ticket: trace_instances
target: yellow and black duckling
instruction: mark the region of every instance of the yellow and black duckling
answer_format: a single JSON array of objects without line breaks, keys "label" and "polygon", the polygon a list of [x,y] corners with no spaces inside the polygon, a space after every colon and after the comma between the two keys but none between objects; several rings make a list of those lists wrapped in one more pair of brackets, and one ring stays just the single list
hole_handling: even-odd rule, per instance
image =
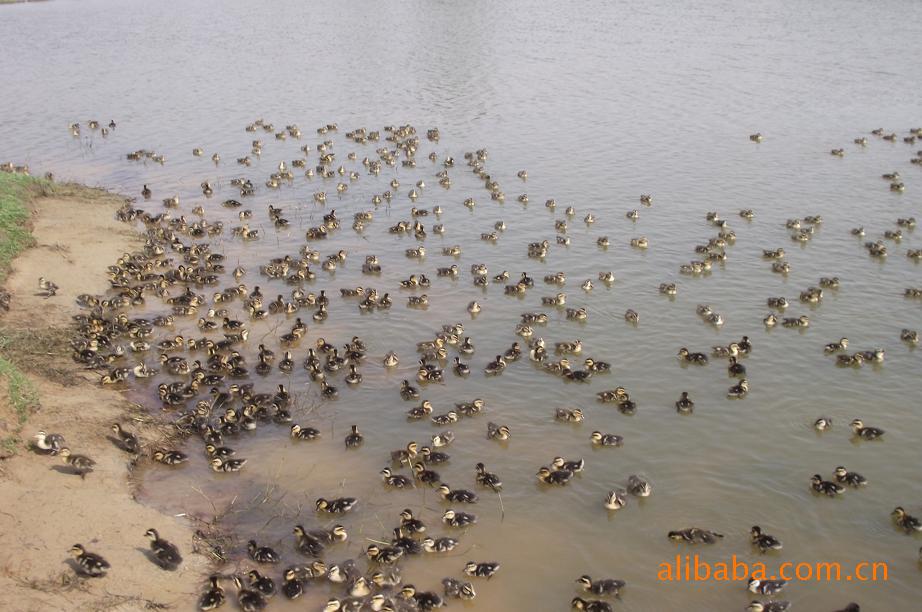
[{"label": "yellow and black duckling", "polygon": [[264,546],[259,546],[255,540],[248,540],[247,551],[250,558],[257,563],[270,564],[280,563],[281,558],[277,551],[270,547]]},{"label": "yellow and black duckling", "polygon": [[769,550],[782,550],[782,542],[775,537],[771,535],[763,533],[759,526],[753,526],[750,531],[750,536],[752,544],[758,547],[763,554]]},{"label": "yellow and black duckling", "polygon": [[641,477],[636,475],[630,475],[627,482],[627,491],[631,494],[638,497],[649,497],[652,493],[652,486],[648,481]]},{"label": "yellow and black duckling", "polygon": [[602,600],[587,600],[580,597],[574,597],[571,601],[571,608],[583,612],[612,612],[613,608],[609,603]]},{"label": "yellow and black duckling", "polygon": [[459,503],[466,503],[470,504],[477,503],[478,497],[474,492],[463,489],[452,489],[446,484],[442,483],[438,488],[438,492],[444,501]]},{"label": "yellow and black duckling", "polygon": [[[240,577],[234,575],[233,581],[237,589],[237,599],[239,607],[245,612],[257,612],[265,608],[268,603],[265,596],[260,591],[255,588],[249,588],[245,587]],[[251,587],[253,586],[251,576]]]},{"label": "yellow and black duckling", "polygon": [[84,479],[86,474],[92,472],[97,462],[86,456],[78,454],[72,454],[69,448],[65,447],[57,452],[71,468],[74,473],[79,475]]},{"label": "yellow and black duckling", "polygon": [[297,440],[316,440],[321,436],[321,432],[315,428],[311,427],[303,427],[298,424],[293,424],[290,428],[290,436]]},{"label": "yellow and black duckling", "polygon": [[417,456],[419,448],[417,442],[412,441],[407,444],[405,448],[396,450],[391,453],[391,458],[392,462],[400,464],[407,463],[405,464],[410,465],[413,459]]},{"label": "yellow and black duckling", "polygon": [[863,439],[870,440],[878,439],[884,435],[885,431],[875,427],[865,426],[861,419],[856,418],[849,424],[855,436]]},{"label": "yellow and black duckling", "polygon": [[489,579],[493,577],[497,572],[501,565],[499,562],[479,562],[468,561],[463,570],[466,575],[474,577],[483,577]]},{"label": "yellow and black duckling", "polygon": [[843,337],[837,342],[833,342],[828,344],[824,347],[824,351],[826,354],[830,354],[846,350],[848,346],[848,338]]},{"label": "yellow and black duckling", "polygon": [[452,599],[459,599],[468,601],[473,600],[476,596],[476,592],[470,582],[462,582],[451,577],[447,577],[442,580],[443,590],[445,597]]},{"label": "yellow and black duckling", "polygon": [[563,458],[558,456],[553,459],[550,466],[558,470],[564,470],[569,471],[575,474],[583,471],[585,464],[584,459],[572,460],[566,460]]},{"label": "yellow and black duckling", "polygon": [[219,576],[213,575],[209,577],[209,586],[200,597],[198,603],[198,609],[204,612],[214,610],[223,606],[226,601],[224,590],[219,584]]},{"label": "yellow and black duckling", "polygon": [[820,432],[825,431],[831,428],[833,423],[832,418],[823,416],[816,419],[814,423],[814,429]]},{"label": "yellow and black duckling", "polygon": [[745,377],[746,373],[746,369],[744,365],[738,362],[737,357],[730,357],[728,368],[728,374],[731,376],[741,377]]},{"label": "yellow and black duckling", "polygon": [[184,463],[188,460],[188,456],[180,451],[164,449],[158,449],[153,452],[152,457],[153,460],[163,464],[172,466]]},{"label": "yellow and black duckling", "polygon": [[476,480],[478,484],[491,489],[495,492],[499,492],[502,488],[502,483],[498,476],[494,473],[486,471],[485,467],[483,463],[477,463],[476,468]]},{"label": "yellow and black duckling", "polygon": [[505,425],[498,425],[492,422],[487,422],[487,438],[499,441],[508,441],[511,437],[511,431],[509,427]]},{"label": "yellow and black duckling", "polygon": [[351,425],[351,432],[346,436],[345,440],[345,444],[346,448],[356,448],[360,446],[364,441],[364,436],[359,431],[357,425]]},{"label": "yellow and black duckling", "polygon": [[593,580],[589,575],[584,575],[575,580],[585,592],[603,596],[619,597],[621,592],[626,585],[626,581],[614,579],[607,579]]},{"label": "yellow and black duckling", "polygon": [[487,364],[484,369],[484,373],[487,375],[499,375],[506,369],[507,363],[502,355],[497,355],[495,359]]},{"label": "yellow and black duckling", "polygon": [[750,389],[748,379],[742,378],[737,384],[730,387],[727,392],[727,397],[730,399],[744,399],[748,394]]},{"label": "yellow and black duckling", "polygon": [[561,408],[557,408],[555,411],[555,419],[559,421],[578,423],[584,421],[584,415],[582,410],[578,408],[571,409]]},{"label": "yellow and black duckling", "polygon": [[828,496],[833,497],[844,492],[844,487],[834,482],[823,480],[822,476],[816,473],[811,479],[811,486],[814,491]]},{"label": "yellow and black duckling", "polygon": [[144,183],[141,193],[144,199],[150,199],[152,192],[149,187],[145,184]]},{"label": "yellow and black duckling", "polygon": [[355,507],[358,502],[357,498],[347,497],[328,500],[324,498],[318,498],[315,503],[316,510],[332,514],[341,514],[349,512]]},{"label": "yellow and black duckling", "polygon": [[411,488],[413,484],[412,480],[405,476],[398,474],[393,474],[390,468],[385,467],[380,473],[381,476],[385,484],[392,487],[400,489],[405,488]]},{"label": "yellow and black duckling", "polygon": [[776,595],[782,591],[787,584],[787,580],[763,580],[752,578],[748,583],[748,590],[753,593],[771,596]]},{"label": "yellow and black duckling", "polygon": [[72,556],[76,565],[76,570],[80,575],[88,577],[103,577],[112,566],[101,556],[95,553],[86,551],[81,544],[75,544],[70,550]]},{"label": "yellow and black duckling", "polygon": [[898,506],[892,511],[891,516],[896,524],[908,534],[914,531],[922,531],[922,522],[917,518],[910,515],[900,506]]},{"label": "yellow and black duckling", "polygon": [[563,486],[568,483],[573,477],[573,472],[566,470],[553,470],[543,465],[536,474],[539,481],[546,484]]},{"label": "yellow and black duckling", "polygon": [[450,445],[455,439],[455,434],[451,431],[444,431],[434,435],[431,437],[433,447],[438,448]]},{"label": "yellow and black duckling", "polygon": [[692,544],[699,543],[713,544],[719,539],[724,537],[722,534],[712,531],[695,527],[691,527],[680,530],[674,530],[667,533],[668,537],[673,540]]},{"label": "yellow and black duckling", "polygon": [[868,481],[864,476],[856,472],[850,472],[843,466],[837,466],[834,473],[837,481],[853,487],[858,487],[866,485]]},{"label": "yellow and black duckling", "polygon": [[54,455],[58,454],[64,447],[65,440],[61,434],[49,434],[43,431],[38,431],[33,437],[31,445],[33,449],[49,454]]},{"label": "yellow and black duckling", "polygon": [[402,558],[405,553],[404,549],[399,547],[391,546],[380,547],[375,544],[370,544],[365,551],[366,557],[372,562],[383,565],[393,565]]},{"label": "yellow and black duckling", "polygon": [[296,599],[303,595],[304,589],[304,583],[298,576],[298,574],[295,568],[287,568],[284,574],[284,581],[282,585],[282,592],[285,597],[290,600]]},{"label": "yellow and black duckling", "polygon": [[688,392],[683,391],[679,399],[675,403],[676,411],[683,414],[691,414],[694,410],[694,403],[689,397]]},{"label": "yellow and black duckling", "polygon": [[442,514],[442,522],[451,527],[462,528],[476,524],[478,520],[476,515],[469,513],[448,509]]},{"label": "yellow and black duckling", "polygon": [[210,464],[213,470],[217,472],[238,472],[244,467],[248,460],[246,459],[239,459],[215,457],[210,460]]},{"label": "yellow and black duckling", "polygon": [[168,541],[160,538],[158,532],[152,528],[145,531],[145,536],[151,540],[150,546],[152,554],[152,560],[162,568],[171,571],[177,569],[182,562],[182,557],[177,547]]},{"label": "yellow and black duckling", "polygon": [[419,399],[419,390],[412,386],[408,380],[403,380],[401,384],[400,393],[401,397],[405,400],[412,400]]},{"label": "yellow and black duckling", "polygon": [[699,365],[706,365],[709,360],[706,354],[699,352],[690,352],[687,348],[683,347],[678,350],[678,356],[682,361]]},{"label": "yellow and black duckling", "polygon": [[[748,612],[785,612],[789,609],[791,605],[789,601],[781,600],[774,600],[765,602],[761,602],[757,600],[752,600],[745,610]],[[856,609],[854,612],[858,612]]]}]

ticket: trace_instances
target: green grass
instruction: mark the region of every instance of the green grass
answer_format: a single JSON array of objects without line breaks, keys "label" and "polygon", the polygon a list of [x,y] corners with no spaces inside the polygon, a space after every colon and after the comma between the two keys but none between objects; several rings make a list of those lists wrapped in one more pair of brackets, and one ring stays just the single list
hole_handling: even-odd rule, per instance
[{"label": "green grass", "polygon": [[0,375],[5,379],[8,389],[8,399],[9,405],[13,410],[16,420],[15,425],[11,433],[0,441],[0,447],[11,455],[19,446],[19,435],[31,414],[39,405],[37,393],[33,385],[23,373],[12,363],[4,358],[0,357]]},{"label": "green grass", "polygon": [[47,189],[46,181],[25,175],[0,172],[0,282],[6,279],[12,260],[22,251],[34,243],[28,226],[29,216],[28,203],[35,193]]}]

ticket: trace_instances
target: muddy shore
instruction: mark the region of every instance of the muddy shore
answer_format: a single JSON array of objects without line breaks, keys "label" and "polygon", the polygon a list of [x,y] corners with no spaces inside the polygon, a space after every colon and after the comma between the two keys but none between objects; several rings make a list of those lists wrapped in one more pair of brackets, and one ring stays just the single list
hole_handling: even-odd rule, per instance
[{"label": "muddy shore", "polygon": [[[74,299],[81,293],[103,294],[109,286],[106,267],[141,244],[138,236],[114,217],[124,199],[100,190],[36,180],[21,191],[33,243],[14,258],[2,286],[10,295],[9,310],[0,313],[0,438],[0,609],[10,611],[44,609],[93,610],[192,609],[210,561],[193,552],[194,527],[184,518],[168,516],[134,501],[130,473],[158,442],[164,430],[138,407],[117,393],[98,386],[98,374],[83,369],[71,359],[69,342],[72,317],[80,311]],[[62,434],[72,451],[92,457],[98,465],[84,480],[68,471],[61,457],[38,454],[29,448],[32,435],[40,430]],[[152,527],[179,546],[186,560],[177,572],[165,572],[149,561],[145,531]],[[69,548],[78,542],[103,556],[113,565],[107,577],[99,579],[78,579],[70,562]],[[145,447],[137,459],[115,446],[108,436],[111,423],[118,421],[138,432]],[[55,297],[38,296],[38,276],[46,277],[61,287]]]}]

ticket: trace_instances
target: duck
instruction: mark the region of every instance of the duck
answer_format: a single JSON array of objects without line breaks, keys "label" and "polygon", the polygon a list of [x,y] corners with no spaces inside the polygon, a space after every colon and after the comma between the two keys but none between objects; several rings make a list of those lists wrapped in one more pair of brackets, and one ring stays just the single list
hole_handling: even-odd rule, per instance
[{"label": "duck", "polygon": [[787,580],[761,580],[753,578],[748,583],[748,590],[753,593],[771,596],[776,595],[782,591],[787,583]]},{"label": "duck", "polygon": [[399,357],[395,351],[390,351],[383,357],[383,366],[390,368],[396,367],[399,363]]},{"label": "duck", "polygon": [[123,429],[121,425],[115,422],[111,427],[111,430],[115,433],[117,441],[120,447],[127,452],[134,454],[138,453],[140,449],[140,444],[136,435]]},{"label": "duck", "polygon": [[624,315],[625,320],[629,323],[635,324],[639,323],[639,315],[636,311],[632,309],[628,309]]},{"label": "duck", "polygon": [[467,527],[476,524],[478,520],[476,515],[451,509],[447,509],[442,516],[442,522],[452,527],[459,528]]},{"label": "duck", "polygon": [[463,570],[466,575],[474,577],[483,577],[489,579],[495,575],[501,566],[501,564],[497,562],[479,562],[468,561]]},{"label": "duck", "polygon": [[563,408],[557,408],[555,411],[555,419],[559,421],[578,423],[584,421],[584,415],[582,410],[578,408],[571,409]]},{"label": "duck", "polygon": [[727,397],[731,399],[742,399],[747,396],[750,388],[747,379],[743,378],[739,382],[728,389]]},{"label": "duck", "polygon": [[210,464],[213,470],[217,472],[238,472],[244,467],[248,460],[246,459],[223,459],[219,457],[215,457],[210,460]]},{"label": "duck", "polygon": [[707,354],[697,352],[689,352],[687,348],[683,347],[678,350],[678,357],[685,362],[701,365],[705,365],[709,362]]},{"label": "duck", "polygon": [[357,448],[362,444],[364,440],[364,436],[359,431],[357,425],[351,425],[351,431],[345,438],[345,444],[346,448]]},{"label": "duck", "polygon": [[70,550],[77,568],[78,573],[84,576],[91,577],[103,577],[111,567],[108,561],[98,554],[86,551],[84,547],[80,544],[74,544]]},{"label": "duck", "polygon": [[290,436],[297,440],[316,440],[321,436],[321,432],[313,427],[303,427],[297,423],[290,426]]},{"label": "duck", "polygon": [[219,584],[219,576],[213,575],[209,577],[209,586],[200,597],[198,603],[198,609],[204,612],[214,610],[223,606],[226,601],[224,590]]},{"label": "duck", "polygon": [[63,435],[53,433],[49,434],[44,431],[39,431],[32,437],[32,448],[39,451],[54,455],[59,453],[64,446],[65,442]]},{"label": "duck", "polygon": [[769,550],[782,550],[782,542],[775,537],[771,535],[763,533],[759,526],[753,526],[750,531],[750,536],[752,544],[758,547],[762,553],[764,553]]},{"label": "duck", "polygon": [[147,184],[144,184],[142,189],[141,192],[142,195],[145,200],[150,199],[152,192],[148,186]]},{"label": "duck", "polygon": [[418,455],[418,444],[414,441],[412,441],[407,444],[405,448],[396,450],[391,452],[391,458],[392,462],[400,464],[406,463],[410,466],[411,461]]},{"label": "duck", "polygon": [[386,485],[396,488],[408,488],[414,486],[411,480],[405,476],[397,474],[393,474],[390,468],[385,467],[380,473],[381,476]]},{"label": "duck", "polygon": [[173,544],[166,540],[161,538],[156,530],[152,528],[145,531],[145,536],[151,540],[150,546],[154,561],[163,569],[172,571],[179,567],[183,559],[177,547]]},{"label": "duck", "polygon": [[476,592],[470,582],[462,582],[451,577],[447,577],[442,580],[443,587],[443,591],[446,597],[470,601],[476,597]]},{"label": "duck", "polygon": [[746,608],[747,612],[785,612],[789,609],[791,605],[789,601],[781,600],[774,600],[766,602],[761,602],[757,600],[753,600]]},{"label": "duck", "polygon": [[712,544],[725,536],[721,534],[713,531],[695,527],[685,528],[687,529],[669,531],[667,535],[671,540],[689,543],[700,543]]},{"label": "duck", "polygon": [[382,548],[375,544],[370,544],[365,551],[367,558],[375,563],[383,565],[394,565],[405,553],[403,548],[387,546]]},{"label": "duck", "polygon": [[638,497],[649,497],[652,493],[652,485],[646,480],[636,475],[629,475],[627,486],[627,491],[631,494]]},{"label": "duck", "polygon": [[267,604],[266,598],[257,590],[245,587],[240,577],[234,575],[233,581],[237,590],[237,599],[239,607],[245,612],[256,612],[265,608]]},{"label": "duck", "polygon": [[507,365],[506,361],[502,355],[497,355],[494,361],[489,362],[485,368],[483,372],[487,375],[498,375],[502,373],[505,369]]},{"label": "duck", "polygon": [[731,376],[741,377],[745,377],[746,373],[746,368],[743,364],[739,363],[736,357],[730,357],[728,368],[728,374]]},{"label": "duck", "polygon": [[612,606],[607,602],[600,600],[587,600],[580,597],[574,597],[571,601],[571,608],[577,610],[584,612],[612,612],[613,610]]},{"label": "duck", "polygon": [[679,399],[675,403],[676,410],[680,413],[688,414],[694,411],[694,403],[689,397],[688,392],[683,391]]},{"label": "duck", "polygon": [[596,446],[622,446],[624,441],[623,436],[607,433],[603,433],[599,431],[593,431],[590,437],[592,444]]},{"label": "duck", "polygon": [[502,483],[498,476],[494,473],[486,471],[484,464],[481,462],[476,464],[476,480],[479,485],[492,489],[495,492],[499,492],[502,488]]},{"label": "duck", "polygon": [[357,505],[358,501],[356,498],[349,497],[337,498],[329,500],[321,497],[316,500],[315,504],[316,510],[332,514],[341,514],[349,512]]},{"label": "duck", "polygon": [[838,342],[834,342],[826,344],[823,351],[827,354],[830,354],[846,350],[848,345],[848,338],[842,337]]},{"label": "duck", "polygon": [[408,380],[403,380],[401,384],[400,392],[402,399],[407,400],[412,400],[419,399],[419,390],[412,386]]},{"label": "duck", "polygon": [[914,531],[922,531],[922,522],[917,518],[910,515],[900,506],[898,506],[892,511],[891,516],[895,523],[907,533],[910,533]]},{"label": "duck", "polygon": [[814,421],[814,429],[820,432],[825,431],[831,428],[833,422],[831,417],[821,416]]},{"label": "duck", "polygon": [[559,456],[552,459],[551,466],[556,469],[569,471],[575,474],[583,471],[585,463],[583,459],[573,460],[566,460]]},{"label": "duck", "polygon": [[586,592],[598,595],[618,597],[626,585],[626,581],[614,579],[606,579],[594,580],[588,575],[584,575],[579,577],[576,581]]},{"label": "duck", "polygon": [[839,466],[835,468],[834,474],[837,482],[846,484],[853,487],[858,487],[866,485],[868,481],[865,477],[858,473],[849,471],[843,466]]},{"label": "duck", "polygon": [[610,490],[607,494],[602,505],[608,510],[614,511],[622,509],[627,504],[627,498],[625,497],[626,491],[618,489],[620,490]]},{"label": "duck", "polygon": [[70,465],[71,469],[83,479],[87,473],[92,472],[96,462],[87,456],[78,454],[72,454],[69,448],[65,447],[59,450],[58,453],[63,459],[66,464]]},{"label": "duck", "polygon": [[573,476],[573,472],[566,470],[551,470],[547,467],[541,467],[536,474],[537,478],[543,483],[553,485],[559,485],[561,486],[567,484]]},{"label": "duck", "polygon": [[773,327],[777,324],[778,320],[774,313],[770,313],[765,317],[763,319],[763,324],[767,327]]},{"label": "duck", "polygon": [[247,547],[248,554],[250,558],[258,563],[269,564],[279,563],[281,559],[280,555],[273,548],[264,546],[258,546],[256,540],[249,540]]},{"label": "duck", "polygon": [[511,436],[511,432],[509,427],[505,425],[498,425],[492,422],[487,422],[487,438],[499,441],[505,441],[509,440]]},{"label": "duck", "polygon": [[833,497],[844,492],[844,487],[834,482],[823,480],[822,476],[816,473],[811,479],[811,483],[812,489],[818,493]]},{"label": "duck", "polygon": [[861,419],[856,418],[849,424],[855,436],[868,440],[877,439],[884,435],[885,431],[875,427],[865,426]]},{"label": "duck", "polygon": [[439,495],[441,496],[444,501],[473,504],[478,502],[478,496],[471,491],[460,489],[453,490],[446,484],[442,483],[438,488]]}]

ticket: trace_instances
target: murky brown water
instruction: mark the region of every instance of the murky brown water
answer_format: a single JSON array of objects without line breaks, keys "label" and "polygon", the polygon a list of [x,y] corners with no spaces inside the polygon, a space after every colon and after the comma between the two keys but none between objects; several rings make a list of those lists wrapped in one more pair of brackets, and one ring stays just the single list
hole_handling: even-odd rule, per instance
[{"label": "murky brown water", "polygon": [[[213,475],[194,441],[188,466],[144,473],[143,498],[172,512],[207,515],[235,500],[227,520],[245,535],[279,547],[293,563],[291,527],[331,524],[311,510],[318,495],[359,496],[362,506],[344,519],[351,541],[330,553],[331,561],[357,555],[369,539],[387,538],[401,509],[411,506],[437,534],[443,505],[432,490],[387,491],[378,476],[391,450],[444,429],[405,420],[398,382],[415,374],[415,342],[430,339],[442,324],[461,321],[476,344],[471,377],[424,388],[437,413],[478,396],[487,402],[486,414],[451,426],[458,437],[440,474],[452,486],[474,488],[473,467],[480,460],[504,479],[502,501],[485,491],[475,509],[481,522],[461,536],[461,552],[405,564],[408,580],[430,590],[470,559],[503,562],[496,580],[478,582],[473,610],[563,610],[577,591],[573,581],[582,573],[625,579],[629,586],[616,608],[626,610],[738,610],[750,600],[743,584],[666,584],[655,579],[658,565],[678,553],[698,552],[707,560],[758,558],[746,535],[754,523],[784,540],[780,561],[888,561],[888,583],[793,583],[784,593],[797,610],[831,610],[856,600],[868,609],[915,610],[920,599],[918,541],[893,528],[888,513],[898,504],[922,513],[917,465],[922,434],[920,354],[899,340],[901,328],[922,328],[919,303],[901,296],[922,277],[905,250],[921,248],[918,235],[908,231],[883,262],[872,259],[848,230],[861,224],[874,241],[900,217],[920,216],[918,167],[908,161],[919,147],[900,141],[920,121],[917,88],[922,5],[910,1],[735,4],[584,3],[580,6],[443,2],[353,3],[351,10],[278,2],[264,15],[243,1],[168,5],[98,1],[1,7],[1,157],[136,195],[145,182],[156,192],[147,208],[158,213],[160,198],[179,194],[185,215],[201,203],[209,220],[239,223],[219,202],[237,196],[228,179],[247,175],[260,187],[245,203],[264,238],[244,244],[225,235],[211,244],[251,271],[242,282],[288,296],[290,287],[257,274],[268,258],[298,252],[306,230],[334,207],[345,228],[313,246],[324,256],[346,248],[350,259],[332,275],[320,270],[307,289],[331,294],[330,320],[314,325],[296,349],[294,373],[257,378],[260,391],[284,382],[298,399],[295,420],[321,429],[318,443],[291,443],[283,426],[267,425],[228,444],[251,461],[240,475]],[[519,313],[549,311],[552,321],[536,331],[550,343],[582,338],[586,355],[612,362],[613,371],[586,384],[564,383],[523,360],[487,380],[480,369],[513,341]],[[442,130],[438,145],[423,140],[416,170],[386,168],[376,179],[345,155],[374,156],[375,145],[354,145],[341,137],[346,130],[406,122]],[[370,346],[363,384],[351,390],[334,374],[341,399],[324,403],[299,364],[319,336],[341,346],[355,334]],[[338,121],[337,162],[361,174],[343,197],[334,196],[336,181],[302,177],[276,191],[261,186],[280,161],[300,158],[300,145],[320,143],[314,127]],[[725,361],[683,368],[674,357],[680,345],[703,351],[747,334],[755,348],[745,361],[753,391],[743,402],[728,401]],[[429,235],[423,262],[403,257],[416,240],[387,234],[387,227],[409,216],[408,188],[420,178],[428,183],[416,207],[442,206],[445,236]],[[683,277],[677,270],[717,231],[704,216],[718,210],[738,236],[727,261],[702,278]],[[522,300],[471,285],[470,264],[534,276],[538,285]],[[817,498],[809,488],[809,477],[841,465],[864,474],[872,483],[839,499]],[[533,473],[556,455],[585,458],[587,469],[563,490],[538,487]],[[882,366],[839,369],[821,348],[845,335],[855,351],[883,347],[887,356]],[[602,496],[636,472],[652,480],[654,494],[609,517]],[[588,322],[572,323],[539,300],[558,291],[540,278],[565,269],[568,306],[588,308]],[[360,285],[391,291],[393,309],[364,316],[337,290]],[[503,186],[508,201],[496,204],[463,163],[462,152],[487,147],[487,169]],[[764,329],[765,297],[782,295],[792,302],[785,316],[810,315],[808,330]],[[358,236],[347,225],[396,176],[400,195]],[[397,281],[415,272],[433,277],[428,311],[407,309]],[[525,258],[526,243],[555,237],[554,222],[574,205],[568,248],[552,244],[544,262]],[[694,525],[726,533],[714,547],[680,548],[666,538],[667,531]],[[259,340],[274,345],[292,319],[252,323],[246,354],[252,365]],[[305,136],[284,141],[242,130],[259,115],[279,126],[297,122]],[[791,241],[785,219],[820,214],[825,220],[805,247]],[[632,417],[595,401],[596,392],[624,385],[639,407]],[[842,284],[815,307],[797,302],[799,292],[834,274]],[[846,428],[855,416],[889,431],[882,442],[856,443]],[[438,187],[428,152],[456,157],[450,191]],[[106,140],[86,129],[74,140],[65,126],[93,118],[120,123]],[[784,246],[792,273],[772,274],[760,251]],[[626,437],[623,448],[593,450],[588,441],[594,428]],[[166,165],[128,163],[123,155],[141,147],[167,154]],[[553,409],[579,405],[588,415],[581,426],[554,423]],[[488,420],[509,424],[514,438],[503,447],[484,437]],[[247,169],[233,163],[257,136],[265,142],[263,156]],[[617,275],[613,287],[581,292],[580,282],[609,269]],[[341,441],[354,423],[367,435],[363,449],[347,453]],[[694,310],[707,302],[727,321],[720,329],[704,324]],[[292,227],[276,233],[265,212],[269,204],[282,207]],[[697,402],[694,416],[679,417],[672,406],[683,389]],[[362,259],[377,253],[385,271],[374,279],[361,274]],[[900,171],[907,191],[891,194],[880,173]],[[495,245],[478,239],[501,219],[509,226]],[[820,414],[834,417],[833,431],[817,436],[810,425]],[[460,265],[459,281],[435,278],[436,266]],[[401,355],[401,367],[386,371],[379,363],[389,349]],[[894,144],[869,135],[879,125],[900,135]],[[657,293],[660,282],[678,282],[674,300]],[[458,260],[440,255],[441,247],[456,244],[465,250]],[[651,240],[647,251],[632,249],[629,240],[642,234]],[[485,309],[473,320],[464,309],[473,298]],[[627,307],[641,313],[636,328],[622,320]],[[214,181],[215,197],[203,199],[198,184]],[[330,194],[325,208],[311,202],[318,189]],[[639,206],[640,193],[654,194],[652,208]],[[138,385],[151,398],[159,378]],[[756,211],[751,223],[736,216],[743,207]],[[850,144],[861,134],[871,139],[866,149]],[[746,139],[755,130],[766,134],[760,145]],[[323,587],[310,596],[321,602],[332,592]],[[594,243],[603,234],[612,240],[606,251]],[[551,196],[560,204],[554,213],[542,205]],[[641,210],[636,223],[624,218],[632,207]],[[844,159],[828,155],[832,147],[845,147]],[[461,204],[468,196],[479,202],[472,212]],[[590,210],[598,219],[591,227],[581,221]]]}]

